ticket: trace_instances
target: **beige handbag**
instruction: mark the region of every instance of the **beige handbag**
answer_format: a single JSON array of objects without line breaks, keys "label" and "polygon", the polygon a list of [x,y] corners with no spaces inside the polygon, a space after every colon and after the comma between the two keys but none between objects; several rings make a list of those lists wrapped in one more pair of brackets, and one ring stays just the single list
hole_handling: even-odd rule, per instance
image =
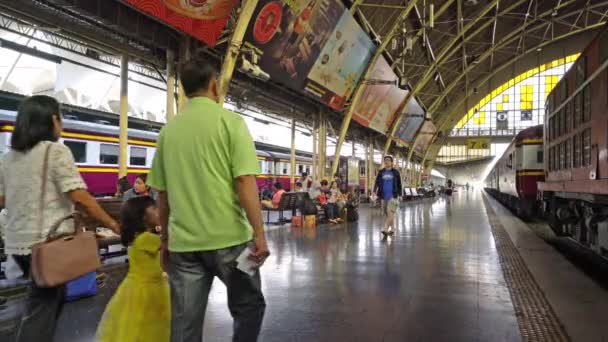
[{"label": "beige handbag", "polygon": [[[32,246],[31,267],[31,275],[33,280],[38,287],[54,287],[62,285],[87,273],[95,271],[101,264],[99,259],[96,238],[93,232],[85,231],[79,226],[80,222],[78,212],[62,218],[52,226],[44,241]],[[39,215],[39,226],[44,227],[43,207],[47,180],[49,152],[51,144],[46,149],[43,167],[43,176]],[[57,230],[67,219],[74,219],[74,233],[70,235],[54,236]]]}]

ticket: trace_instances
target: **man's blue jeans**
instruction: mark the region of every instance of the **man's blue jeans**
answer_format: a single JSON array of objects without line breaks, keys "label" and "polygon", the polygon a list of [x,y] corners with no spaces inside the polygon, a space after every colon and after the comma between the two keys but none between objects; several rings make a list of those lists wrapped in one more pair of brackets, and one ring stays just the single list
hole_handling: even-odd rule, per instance
[{"label": "man's blue jeans", "polygon": [[234,320],[233,341],[256,341],[261,327],[265,310],[265,301],[262,293],[259,270],[254,276],[250,276],[236,268],[236,258],[251,242],[218,250],[199,252],[185,252],[181,253],[169,252],[169,279],[171,290],[172,319],[171,326],[171,342],[183,342],[202,341],[202,334],[205,312],[213,279],[217,276],[227,287],[229,309]]}]

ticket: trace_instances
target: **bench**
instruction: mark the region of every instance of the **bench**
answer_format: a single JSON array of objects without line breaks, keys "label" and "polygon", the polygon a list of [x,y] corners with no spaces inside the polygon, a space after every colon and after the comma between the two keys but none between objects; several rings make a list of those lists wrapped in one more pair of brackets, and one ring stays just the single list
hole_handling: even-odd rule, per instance
[{"label": "bench", "polygon": [[270,218],[270,212],[279,212],[279,221],[273,223],[277,224],[283,224],[291,221],[284,218],[284,212],[291,211],[292,217],[297,215],[297,210],[299,210],[301,206],[304,201],[310,198],[308,192],[285,192],[281,197],[281,199],[277,208],[263,208],[262,210],[267,213],[267,218],[266,223],[271,225]]},{"label": "bench", "polygon": [[[102,258],[108,258],[114,256],[122,255],[126,254],[126,248],[122,244],[120,236],[114,235],[110,237],[102,236],[97,235],[98,248],[103,251],[101,254]],[[123,202],[121,198],[101,198],[96,200],[101,207],[101,208],[109,214],[112,218],[118,222],[120,222],[120,214]],[[83,215],[82,223],[86,230],[96,232],[98,227],[104,227],[103,224],[96,219],[89,216]]]}]

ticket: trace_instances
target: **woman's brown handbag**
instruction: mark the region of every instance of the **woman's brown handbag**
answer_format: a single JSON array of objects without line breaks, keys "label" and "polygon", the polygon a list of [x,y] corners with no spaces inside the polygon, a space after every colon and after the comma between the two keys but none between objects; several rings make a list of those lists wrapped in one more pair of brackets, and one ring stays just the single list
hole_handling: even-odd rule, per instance
[{"label": "woman's brown handbag", "polygon": [[[80,226],[79,214],[73,213],[61,219],[52,226],[44,241],[32,246],[31,267],[31,276],[36,285],[43,288],[54,287],[64,284],[85,274],[96,270],[100,265],[96,238],[93,232],[83,230]],[[40,198],[39,221],[39,227],[44,228],[43,208],[47,182],[49,151],[52,145],[50,143],[46,150],[43,167],[42,184],[42,190]],[[74,235],[54,236],[61,224],[68,219],[74,219]]]}]

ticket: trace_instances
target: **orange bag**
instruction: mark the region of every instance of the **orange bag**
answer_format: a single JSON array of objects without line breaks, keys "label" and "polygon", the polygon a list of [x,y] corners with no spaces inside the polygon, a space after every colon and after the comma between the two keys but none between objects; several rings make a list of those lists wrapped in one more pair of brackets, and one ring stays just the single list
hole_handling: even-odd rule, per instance
[{"label": "orange bag", "polygon": [[314,215],[306,215],[304,218],[304,228],[315,228],[316,226],[316,216]]},{"label": "orange bag", "polygon": [[292,227],[302,228],[302,216],[293,216],[292,219]]}]

